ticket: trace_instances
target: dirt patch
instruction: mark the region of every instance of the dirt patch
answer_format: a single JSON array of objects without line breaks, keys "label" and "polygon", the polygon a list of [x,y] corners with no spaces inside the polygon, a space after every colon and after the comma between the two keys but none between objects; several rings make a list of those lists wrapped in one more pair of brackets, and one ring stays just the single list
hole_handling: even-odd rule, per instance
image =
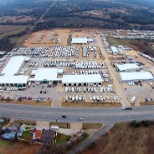
[{"label": "dirt patch", "polygon": [[58,46],[64,45],[64,46],[68,44],[67,40],[69,37],[69,30],[65,29],[67,30],[63,29],[59,30],[60,29],[56,29],[54,30],[50,30],[46,31],[46,30],[33,33],[26,41],[25,39],[24,46],[29,47],[34,47],[32,46],[39,47],[39,46],[44,47],[55,46],[56,44],[56,46],[60,45]]},{"label": "dirt patch", "polygon": [[36,121],[36,126],[41,127],[45,128],[43,127],[48,128],[50,127],[50,123],[48,122],[40,121]]},{"label": "dirt patch", "polygon": [[70,129],[75,129],[73,130],[77,129],[75,130],[81,130],[83,128],[83,124],[81,123],[70,123]]}]

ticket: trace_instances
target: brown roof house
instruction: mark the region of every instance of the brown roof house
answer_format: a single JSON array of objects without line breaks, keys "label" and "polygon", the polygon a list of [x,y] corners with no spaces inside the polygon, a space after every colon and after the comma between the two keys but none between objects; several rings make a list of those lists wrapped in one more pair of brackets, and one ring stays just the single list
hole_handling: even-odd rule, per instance
[{"label": "brown roof house", "polygon": [[53,130],[47,130],[43,129],[42,131],[41,138],[41,142],[46,145],[50,145],[54,144],[56,140],[57,132]]}]

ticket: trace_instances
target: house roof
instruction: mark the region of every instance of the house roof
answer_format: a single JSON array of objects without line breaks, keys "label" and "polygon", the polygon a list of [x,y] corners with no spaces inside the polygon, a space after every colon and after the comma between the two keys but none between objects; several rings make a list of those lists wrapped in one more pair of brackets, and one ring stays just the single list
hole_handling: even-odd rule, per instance
[{"label": "house roof", "polygon": [[44,142],[50,142],[54,141],[55,137],[55,131],[51,130],[47,130],[43,129],[42,132],[41,136],[41,140]]},{"label": "house roof", "polygon": [[41,137],[42,131],[40,130],[36,130],[35,133],[35,138],[40,139]]}]

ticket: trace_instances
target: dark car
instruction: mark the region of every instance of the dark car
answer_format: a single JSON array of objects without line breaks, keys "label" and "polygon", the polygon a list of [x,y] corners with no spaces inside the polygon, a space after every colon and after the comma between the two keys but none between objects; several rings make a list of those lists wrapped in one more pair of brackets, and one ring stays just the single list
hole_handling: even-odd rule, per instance
[{"label": "dark car", "polygon": [[66,115],[62,115],[62,118],[66,118],[67,116]]},{"label": "dark car", "polygon": [[123,108],[121,109],[123,110],[132,110],[132,107],[125,107]]}]

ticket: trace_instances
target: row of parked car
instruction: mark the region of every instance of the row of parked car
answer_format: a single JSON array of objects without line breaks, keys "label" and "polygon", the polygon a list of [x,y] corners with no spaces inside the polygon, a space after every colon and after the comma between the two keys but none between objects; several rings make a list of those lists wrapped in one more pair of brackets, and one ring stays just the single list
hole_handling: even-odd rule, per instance
[{"label": "row of parked car", "polygon": [[18,100],[34,100],[39,101],[52,100],[51,98],[47,98],[47,99],[44,97],[30,97],[22,96],[24,97],[19,97]]}]

